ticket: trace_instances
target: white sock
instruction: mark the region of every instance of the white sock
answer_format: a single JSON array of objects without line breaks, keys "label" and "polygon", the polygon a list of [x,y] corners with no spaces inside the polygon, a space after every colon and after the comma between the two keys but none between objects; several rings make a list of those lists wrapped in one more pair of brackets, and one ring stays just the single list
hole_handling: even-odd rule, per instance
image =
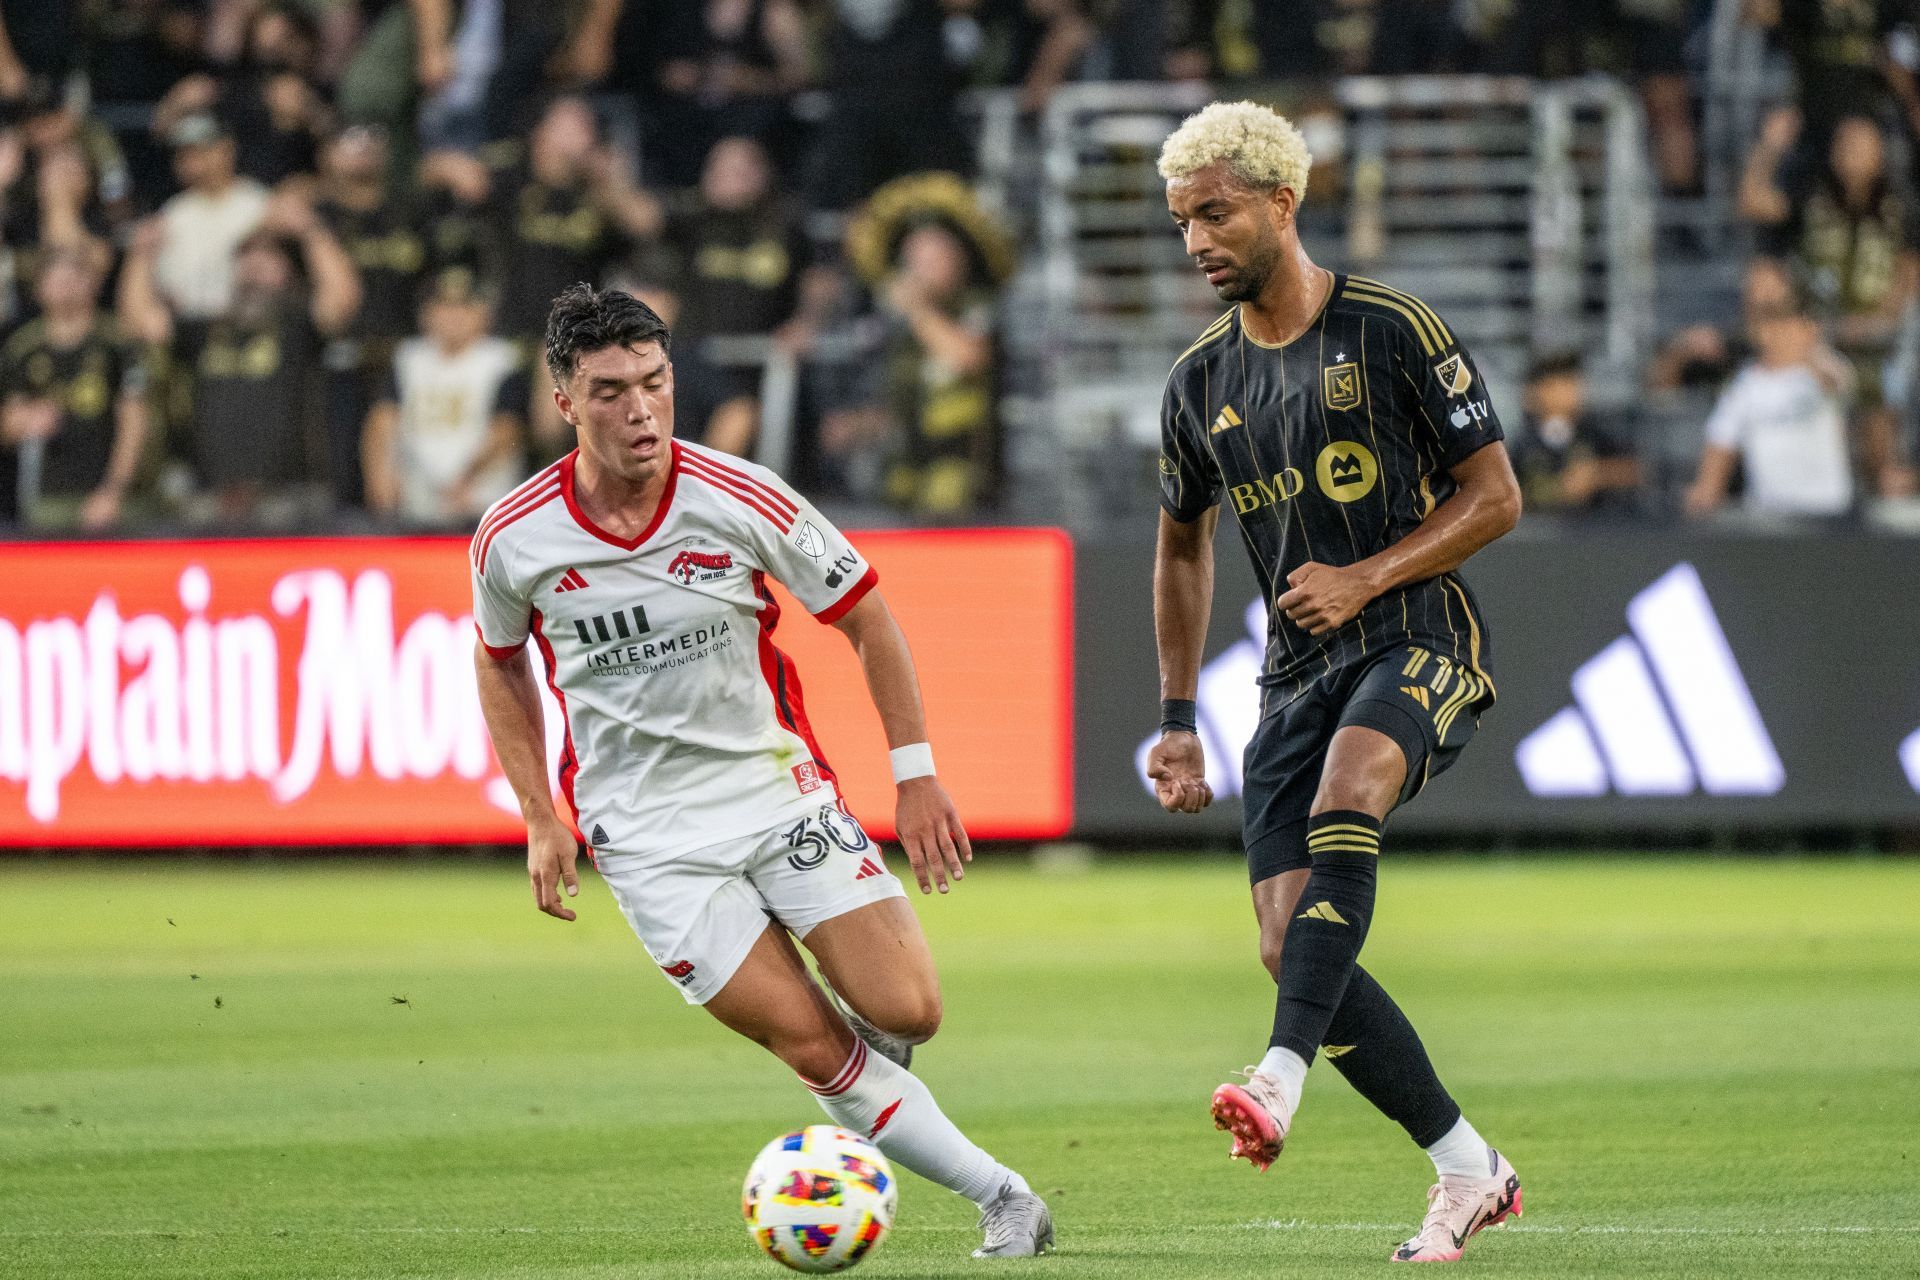
[{"label": "white sock", "polygon": [[1282,1095],[1287,1105],[1289,1117],[1297,1112],[1310,1065],[1291,1049],[1275,1046],[1269,1049],[1256,1069],[1258,1073],[1275,1078],[1280,1082]]},{"label": "white sock", "polygon": [[905,1069],[869,1049],[865,1042],[856,1039],[854,1049],[838,1075],[825,1085],[803,1080],[835,1123],[868,1137],[890,1160],[985,1207],[1010,1184],[1018,1192],[1030,1190],[1025,1180],[966,1138],[938,1107],[925,1085]]},{"label": "white sock", "polygon": [[1437,1174],[1484,1178],[1491,1175],[1490,1147],[1463,1115],[1446,1135],[1425,1149],[1433,1163]]}]

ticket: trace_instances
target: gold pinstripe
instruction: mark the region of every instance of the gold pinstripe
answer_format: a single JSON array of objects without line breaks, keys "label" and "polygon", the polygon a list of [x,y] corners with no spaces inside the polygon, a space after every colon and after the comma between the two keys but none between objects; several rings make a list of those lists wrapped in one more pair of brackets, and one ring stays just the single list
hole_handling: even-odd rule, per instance
[{"label": "gold pinstripe", "polygon": [[1435,332],[1443,348],[1454,344],[1454,339],[1449,329],[1436,311],[1417,297],[1372,278],[1349,276],[1349,282],[1371,288],[1410,304],[1418,312],[1424,316]]},{"label": "gold pinstripe", "polygon": [[1476,618],[1464,592],[1450,575],[1442,575],[1440,579],[1444,587],[1451,587],[1459,596],[1469,624],[1469,662],[1474,672],[1492,688],[1492,682],[1480,666],[1481,637]]},{"label": "gold pinstripe", "polygon": [[1183,351],[1174,363],[1175,368],[1188,357],[1201,348],[1224,334],[1228,327],[1234,312],[1230,310],[1208,326],[1189,348]]},{"label": "gold pinstripe", "polygon": [[1412,326],[1426,354],[1430,357],[1439,354],[1422,320],[1410,309],[1396,300],[1383,296],[1372,296],[1350,287],[1342,295],[1343,300],[1361,301],[1388,308],[1398,312],[1407,319]]}]

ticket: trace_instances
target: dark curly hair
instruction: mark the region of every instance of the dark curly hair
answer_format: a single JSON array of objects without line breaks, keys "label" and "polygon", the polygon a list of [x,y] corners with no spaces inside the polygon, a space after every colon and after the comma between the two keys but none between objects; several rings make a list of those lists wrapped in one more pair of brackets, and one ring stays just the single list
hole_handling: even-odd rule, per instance
[{"label": "dark curly hair", "polygon": [[556,297],[547,321],[545,336],[545,362],[555,381],[563,387],[576,370],[580,357],[610,347],[630,347],[657,341],[664,352],[669,349],[670,334],[667,325],[651,307],[629,294],[618,290],[598,290],[582,282],[566,289]]}]

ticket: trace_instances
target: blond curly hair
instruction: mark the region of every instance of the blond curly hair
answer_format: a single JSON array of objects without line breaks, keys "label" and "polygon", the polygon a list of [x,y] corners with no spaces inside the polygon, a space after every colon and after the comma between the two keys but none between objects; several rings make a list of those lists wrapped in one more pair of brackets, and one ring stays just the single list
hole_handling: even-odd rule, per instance
[{"label": "blond curly hair", "polygon": [[1226,161],[1231,172],[1247,185],[1258,188],[1290,187],[1298,200],[1306,194],[1311,157],[1301,133],[1291,122],[1270,108],[1248,101],[1215,102],[1185,120],[1164,142],[1158,161],[1158,173],[1167,180],[1183,177],[1218,161]]}]

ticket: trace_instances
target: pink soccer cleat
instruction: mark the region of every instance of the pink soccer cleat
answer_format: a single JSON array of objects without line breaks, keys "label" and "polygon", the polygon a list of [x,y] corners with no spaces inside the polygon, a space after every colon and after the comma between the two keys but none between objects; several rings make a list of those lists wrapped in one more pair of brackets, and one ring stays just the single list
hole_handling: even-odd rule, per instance
[{"label": "pink soccer cleat", "polygon": [[1452,1262],[1460,1260],[1466,1243],[1479,1231],[1522,1216],[1522,1186],[1511,1164],[1496,1151],[1488,1148],[1490,1175],[1483,1177],[1442,1176],[1428,1192],[1428,1211],[1419,1232],[1395,1250],[1389,1259],[1394,1262]]},{"label": "pink soccer cleat", "polygon": [[1279,1081],[1248,1067],[1245,1085],[1226,1083],[1217,1088],[1212,1097],[1212,1113],[1216,1128],[1230,1132],[1234,1139],[1230,1159],[1246,1158],[1261,1172],[1270,1167],[1282,1149],[1291,1118],[1281,1094]]}]

